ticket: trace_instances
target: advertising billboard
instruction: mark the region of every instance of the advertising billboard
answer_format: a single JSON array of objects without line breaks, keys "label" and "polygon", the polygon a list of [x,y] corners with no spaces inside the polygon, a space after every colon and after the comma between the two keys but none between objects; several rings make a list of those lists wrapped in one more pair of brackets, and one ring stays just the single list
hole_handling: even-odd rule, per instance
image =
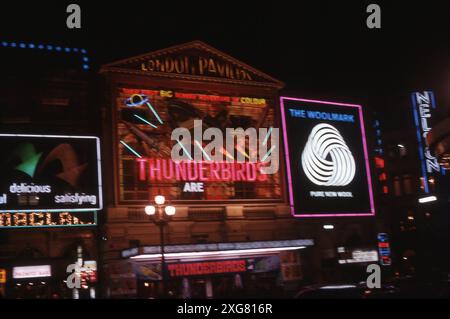
[{"label": "advertising billboard", "polygon": [[51,267],[50,265],[38,265],[36,266],[29,266],[13,267],[13,278],[16,279],[41,278],[44,277],[50,277],[52,276]]},{"label": "advertising billboard", "polygon": [[368,216],[375,214],[363,119],[361,105],[356,105],[285,97],[281,97],[280,103],[288,184],[291,213],[296,217]]},{"label": "advertising billboard", "polygon": [[80,227],[97,226],[97,211],[66,212],[62,211],[60,212],[22,212],[10,213],[0,212],[0,229],[11,228],[46,228],[53,227],[51,228],[60,227]]},{"label": "advertising billboard", "polygon": [[[279,170],[272,174],[261,174],[262,161],[278,165],[278,147],[278,128],[274,128],[275,101],[260,97],[217,95],[206,92],[160,89],[137,89],[121,88],[116,100],[117,112],[117,133],[119,193],[120,201],[125,204],[145,203],[156,195],[163,195],[176,201],[192,201],[271,200],[282,200]],[[251,162],[253,154],[249,147],[250,142],[228,148],[226,133],[230,129],[255,129],[257,142],[268,148],[267,156],[260,157],[257,161]],[[212,161],[207,151],[212,139],[222,141],[225,146],[217,148]],[[193,138],[189,141],[174,139],[174,132],[181,129],[188,132]],[[187,159],[178,163],[172,158],[176,147],[182,150]],[[212,129],[220,133],[221,138],[215,134],[206,138],[207,132]],[[245,159],[245,163],[235,161],[240,156]],[[196,160],[198,154],[204,159]],[[216,160],[217,155],[223,159]],[[259,134],[263,129],[265,134]],[[274,135],[277,141],[273,143]]]},{"label": "advertising billboard", "polygon": [[0,134],[0,147],[3,151],[0,160],[0,212],[10,213],[25,212],[69,212],[96,211],[102,209],[102,194],[99,139],[95,137],[82,136],[30,135]]},{"label": "advertising billboard", "polygon": [[430,185],[429,178],[440,174],[445,175],[445,169],[440,166],[436,157],[431,152],[426,143],[426,138],[432,126],[432,118],[436,110],[435,94],[431,91],[424,91],[422,92],[412,92],[411,97],[415,125],[419,149],[419,155],[421,164],[421,168],[423,180],[423,189],[425,193],[430,193]]}]

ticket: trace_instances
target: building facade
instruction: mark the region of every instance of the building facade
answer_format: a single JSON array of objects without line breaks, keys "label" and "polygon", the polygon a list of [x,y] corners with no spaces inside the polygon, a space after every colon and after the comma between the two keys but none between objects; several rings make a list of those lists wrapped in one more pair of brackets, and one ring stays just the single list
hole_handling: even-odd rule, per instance
[{"label": "building facade", "polygon": [[[228,156],[232,163],[216,167],[206,164],[202,167],[177,165],[171,160],[174,144],[178,149],[177,154],[182,154],[191,159],[203,152],[208,143],[201,138],[207,128],[216,128],[225,133],[227,128],[249,128],[266,129],[259,139],[268,140],[274,128],[280,128],[279,98],[283,83],[199,41],[195,41],[101,66],[103,107],[104,176],[106,222],[102,225],[103,241],[105,295],[109,297],[156,297],[161,290],[161,279],[167,280],[168,291],[175,296],[214,297],[228,296],[237,290],[247,292],[249,296],[260,296],[280,290],[280,294],[304,284],[344,278],[338,262],[339,256],[338,247],[363,248],[374,247],[376,235],[373,229],[374,217],[357,217],[314,219],[293,218],[288,197],[285,159],[282,147],[278,150],[280,157],[272,159],[281,168],[274,174],[263,176],[252,173],[252,165],[240,166],[232,161],[240,154],[245,158],[251,155],[248,149],[222,148],[219,152],[225,163]],[[163,195],[177,211],[165,228],[164,234],[166,266],[160,266],[160,235],[158,228],[144,211],[156,195]],[[194,138],[189,141],[178,142],[173,137],[173,130],[180,127],[191,133]],[[334,231],[327,231],[323,225],[329,222],[334,225]],[[266,145],[275,145],[273,140]]]},{"label": "building facade", "polygon": [[[95,298],[96,280],[94,275],[87,281],[83,280],[83,287],[75,292],[67,287],[67,266],[81,260],[90,261],[93,266],[98,260],[97,237],[97,212],[77,212],[62,208],[58,210],[48,206],[38,188],[26,193],[11,189],[11,185],[47,185],[51,188],[68,189],[70,178],[78,168],[72,165],[77,158],[75,147],[68,139],[65,143],[59,143],[48,135],[69,136],[99,135],[97,112],[91,108],[91,78],[89,72],[89,59],[86,49],[48,44],[2,41],[0,49],[2,56],[0,131],[2,148],[0,234],[0,268],[6,276],[0,288],[6,298]],[[79,166],[79,174],[85,166]]]}]

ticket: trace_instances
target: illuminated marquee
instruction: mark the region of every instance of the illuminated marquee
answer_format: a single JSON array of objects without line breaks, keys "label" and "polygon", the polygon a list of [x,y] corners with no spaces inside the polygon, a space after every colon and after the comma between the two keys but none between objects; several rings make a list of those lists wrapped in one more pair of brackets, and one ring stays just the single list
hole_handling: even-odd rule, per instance
[{"label": "illuminated marquee", "polygon": [[166,180],[185,181],[220,182],[227,182],[244,181],[251,182],[268,180],[267,174],[260,174],[260,168],[265,164],[259,163],[234,163],[222,162],[218,163],[212,162],[175,162],[170,159],[151,159],[140,158],[136,160],[139,164],[139,181],[162,181]]},{"label": "illuminated marquee", "polygon": [[0,229],[5,228],[27,228],[50,227],[69,227],[92,226],[97,225],[97,212],[93,211],[91,212],[57,212],[59,213],[51,212],[46,212],[8,213],[0,213]]},{"label": "illuminated marquee", "polygon": [[39,265],[37,266],[29,266],[17,267],[13,267],[13,273],[12,277],[15,279],[42,278],[45,277],[50,277],[52,276],[51,267],[50,265]]},{"label": "illuminated marquee", "polygon": [[282,97],[280,103],[287,171],[289,198],[292,214],[296,217],[360,216],[369,216],[375,214],[374,205],[361,106],[349,104]]},{"label": "illuminated marquee", "polygon": [[247,264],[245,259],[240,260],[227,260],[221,261],[201,262],[185,263],[169,264],[167,267],[170,277],[196,276],[197,275],[233,273],[246,272],[247,270]]},{"label": "illuminated marquee", "polygon": [[241,80],[252,81],[253,79],[251,74],[246,70],[230,63],[223,62],[211,57],[181,55],[183,56],[171,57],[168,56],[160,58],[153,58],[141,63],[141,70],[144,71],[180,74],[218,77],[236,80]]},{"label": "illuminated marquee", "polygon": [[[122,88],[116,102],[118,111],[117,132],[119,164],[119,194],[122,202],[147,201],[156,191],[174,200],[229,200],[240,199],[281,200],[280,172],[264,176],[261,172],[270,167],[264,163],[275,152],[273,140],[277,140],[278,132],[274,127],[275,122],[273,102],[265,98],[246,96],[231,96],[208,94],[204,92],[178,91],[167,89],[136,89]],[[258,146],[263,143],[267,150],[264,157],[258,153],[257,161],[251,161],[254,155],[247,135],[243,148],[238,142],[231,150],[224,146],[217,151],[209,152],[207,138],[203,138],[209,128],[217,128],[222,138],[226,140],[228,128],[248,130],[246,129],[258,127],[256,139]],[[173,161],[173,150],[179,147],[187,155],[186,159],[181,161]],[[188,132],[190,137],[187,141],[173,137],[174,132],[182,132]],[[222,161],[215,160],[216,155],[221,155]],[[214,160],[210,159],[208,154],[214,154]],[[246,162],[238,161],[242,157]],[[265,134],[261,134],[261,130],[265,130]]]}]

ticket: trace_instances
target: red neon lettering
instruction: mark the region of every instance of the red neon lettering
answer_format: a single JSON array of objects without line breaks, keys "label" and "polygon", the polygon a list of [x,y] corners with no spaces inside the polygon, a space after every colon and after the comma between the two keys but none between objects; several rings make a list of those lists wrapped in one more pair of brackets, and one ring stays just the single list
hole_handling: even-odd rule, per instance
[{"label": "red neon lettering", "polygon": [[187,179],[187,173],[186,164],[185,162],[181,162],[179,163],[175,163],[176,173],[176,179],[179,180],[183,180],[183,181]]},{"label": "red neon lettering", "polygon": [[197,95],[195,94],[184,93],[180,93],[176,92],[175,95],[176,98],[189,99],[196,99]]},{"label": "red neon lettering", "polygon": [[257,180],[261,182],[263,182],[267,180],[267,174],[262,174],[261,172],[261,168],[264,167],[264,164],[260,162],[259,161],[256,165],[256,169],[258,173],[258,175],[257,173],[258,176]]},{"label": "red neon lettering", "polygon": [[220,164],[218,163],[212,163],[210,166],[211,170],[210,171],[211,176],[210,177],[212,181],[219,181],[222,179],[219,176]]},{"label": "red neon lettering", "polygon": [[230,167],[229,163],[221,163],[221,170],[222,180],[225,181],[230,181],[231,177]]},{"label": "red neon lettering", "polygon": [[[159,159],[155,160],[151,159],[149,162],[149,179],[152,180],[161,180],[161,164]],[[155,172],[158,175],[156,176],[155,177]]]},{"label": "red neon lettering", "polygon": [[237,163],[236,166],[237,169],[236,172],[235,180],[238,181],[245,181],[244,166],[242,163]]},{"label": "red neon lettering", "polygon": [[243,163],[234,163],[223,162],[219,163],[199,162],[174,162],[169,159],[137,159],[138,163],[138,179],[143,182],[148,175],[149,181],[173,180],[182,181],[200,181],[204,182],[223,181],[246,181],[250,182],[261,181],[265,181],[268,177],[260,171],[264,164],[247,162]]},{"label": "red neon lettering", "polygon": [[188,171],[188,176],[189,180],[197,180],[198,176],[197,166],[196,163],[190,162],[187,163]]},{"label": "red neon lettering", "polygon": [[137,159],[139,167],[139,180],[141,181],[145,181],[145,168],[147,160],[145,159]]},{"label": "red neon lettering", "polygon": [[255,181],[256,181],[257,174],[256,171],[256,165],[255,167],[254,163],[245,163],[247,175],[246,178],[246,180],[250,182]]},{"label": "red neon lettering", "polygon": [[205,175],[205,171],[204,171],[207,167],[203,166],[205,165],[209,166],[209,164],[200,162],[198,165],[199,167],[199,180],[202,181],[208,181],[208,176]]},{"label": "red neon lettering", "polygon": [[163,166],[162,164],[163,171],[162,169],[164,179],[169,180],[173,179],[174,172],[173,165],[173,161],[163,161]]}]

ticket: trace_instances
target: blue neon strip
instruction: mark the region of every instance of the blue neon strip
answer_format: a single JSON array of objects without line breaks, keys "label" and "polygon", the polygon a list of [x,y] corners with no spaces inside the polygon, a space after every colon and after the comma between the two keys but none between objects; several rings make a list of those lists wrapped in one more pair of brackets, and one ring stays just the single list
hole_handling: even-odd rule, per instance
[{"label": "blue neon strip", "polygon": [[416,127],[416,131],[419,147],[419,153],[421,164],[422,174],[424,181],[424,189],[425,193],[429,193],[429,189],[427,172],[426,171],[424,155],[423,151],[422,138],[420,131],[420,126],[417,109],[417,106],[415,98],[415,93],[411,94],[412,101],[414,118]]},{"label": "blue neon strip", "polygon": [[210,157],[203,148],[201,144],[196,140],[195,141],[196,145],[200,148],[202,152],[209,162],[210,160],[211,162],[211,158]]},{"label": "blue neon strip", "polygon": [[262,159],[261,161],[264,162],[272,152],[274,150],[276,146],[274,144],[271,148],[265,155]]},{"label": "blue neon strip", "polygon": [[140,158],[141,158],[143,157],[132,148],[123,141],[121,141],[119,142],[123,145],[135,155],[139,157]]},{"label": "blue neon strip", "polygon": [[181,147],[185,153],[186,153],[190,160],[194,160],[193,159],[188,151],[184,146],[178,139],[177,141],[178,143]]},{"label": "blue neon strip", "polygon": [[163,122],[156,111],[155,110],[149,102],[146,102],[146,103],[149,108],[153,113],[160,123],[161,124],[163,124]]},{"label": "blue neon strip", "polygon": [[427,91],[427,93],[429,93],[431,97],[431,103],[434,110],[436,108],[435,97],[433,92],[431,91]]},{"label": "blue neon strip", "polygon": [[[20,43],[12,42],[10,43],[6,41],[2,41],[1,44],[4,48],[9,46],[13,48],[17,48],[18,47],[24,49],[33,49],[37,48],[41,50],[45,48],[49,51],[55,50],[59,52],[63,51],[67,53],[74,52],[79,52],[79,48],[74,48],[72,49],[68,47],[55,46],[51,45],[42,45],[44,44],[35,45],[34,43],[30,43],[18,42]],[[87,56],[83,56],[88,53],[85,49],[81,49],[80,51],[83,55],[82,59],[83,63],[82,68],[85,70],[89,70],[89,66],[88,63],[89,59]]]},{"label": "blue neon strip", "polygon": [[270,127],[266,136],[263,142],[264,147],[265,146],[272,131],[272,127]]},{"label": "blue neon strip", "polygon": [[156,126],[150,122],[143,118],[138,115],[134,114],[133,114],[134,116],[142,121],[147,124],[153,127],[153,128],[157,128],[157,126]]}]

